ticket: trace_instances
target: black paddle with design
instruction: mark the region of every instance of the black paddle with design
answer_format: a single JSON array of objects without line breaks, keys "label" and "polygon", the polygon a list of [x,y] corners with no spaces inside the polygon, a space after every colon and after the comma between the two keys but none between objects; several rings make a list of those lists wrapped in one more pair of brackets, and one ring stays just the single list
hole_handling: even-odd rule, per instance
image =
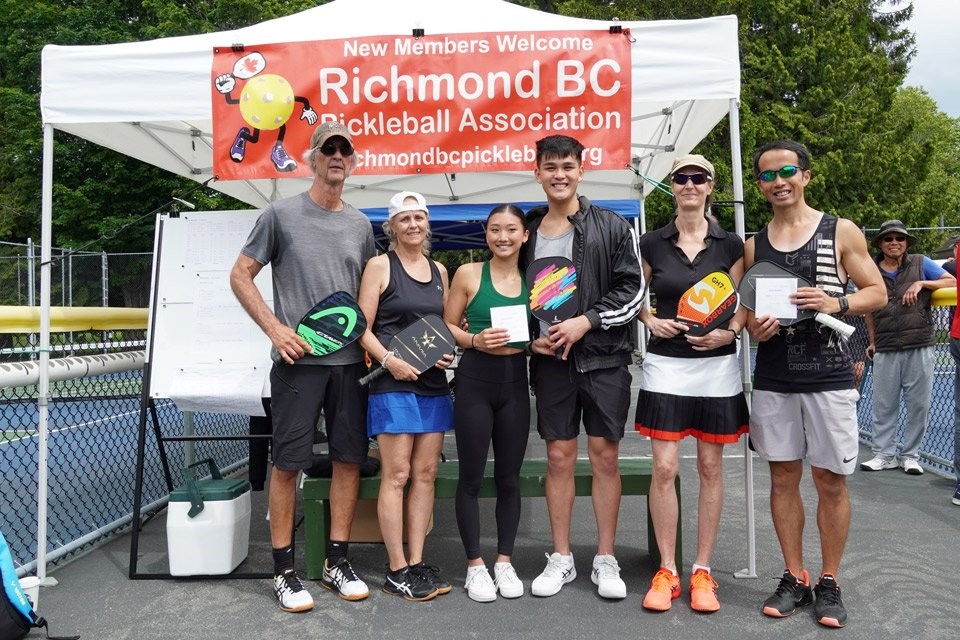
[{"label": "black paddle with design", "polygon": [[[530,312],[536,319],[548,324],[557,324],[574,316],[577,311],[577,299],[575,295],[577,287],[577,274],[575,266],[572,261],[564,257],[555,256],[537,259],[528,266],[525,273],[525,278],[529,293]],[[562,358],[563,349],[558,349],[555,355],[558,359]]]},{"label": "black paddle with design", "polygon": [[[445,355],[453,353],[456,346],[455,339],[441,317],[431,314],[422,317],[409,325],[392,337],[388,346],[388,350],[411,366],[420,374],[432,367]],[[359,384],[366,385],[388,372],[387,367],[381,366],[359,379]]]}]

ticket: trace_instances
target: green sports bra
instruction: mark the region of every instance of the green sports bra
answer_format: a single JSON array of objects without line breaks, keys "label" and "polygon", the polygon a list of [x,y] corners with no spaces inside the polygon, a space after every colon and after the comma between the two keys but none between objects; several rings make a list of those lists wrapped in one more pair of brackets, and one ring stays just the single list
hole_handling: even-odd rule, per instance
[{"label": "green sports bra", "polygon": [[[524,305],[528,322],[530,318],[529,303],[529,294],[525,279],[521,272],[521,294],[515,297],[508,297],[499,293],[493,285],[490,273],[490,262],[483,262],[480,285],[476,294],[466,307],[466,315],[469,326],[469,330],[473,335],[491,327],[491,320],[490,309],[494,307],[516,305]],[[523,349],[527,346],[527,342],[512,342],[505,345],[512,348]]]}]

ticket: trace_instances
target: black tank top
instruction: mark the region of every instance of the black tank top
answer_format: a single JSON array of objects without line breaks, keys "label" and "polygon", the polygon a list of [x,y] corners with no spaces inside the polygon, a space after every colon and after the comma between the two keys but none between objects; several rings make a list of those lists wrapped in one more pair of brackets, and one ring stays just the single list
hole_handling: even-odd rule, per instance
[{"label": "black tank top", "polygon": [[[786,393],[804,393],[855,388],[855,382],[848,350],[837,334],[808,318],[789,327],[784,326],[769,340],[758,345],[755,372],[754,389]],[[813,235],[800,249],[783,253],[770,245],[766,226],[755,237],[755,261],[766,260],[782,266],[805,279],[834,296],[843,295],[846,283],[841,283],[838,272],[835,242],[837,218],[824,213]]]},{"label": "black tank top", "polygon": [[[443,315],[443,283],[435,263],[428,259],[432,278],[427,282],[421,282],[414,279],[407,273],[395,252],[387,252],[390,268],[390,278],[387,286],[380,296],[378,310],[372,331],[385,347],[391,338],[408,325],[427,314]],[[371,384],[370,393],[406,391],[429,396],[450,394],[445,371],[432,367],[420,375],[415,382],[398,381],[388,374],[382,376]]]}]

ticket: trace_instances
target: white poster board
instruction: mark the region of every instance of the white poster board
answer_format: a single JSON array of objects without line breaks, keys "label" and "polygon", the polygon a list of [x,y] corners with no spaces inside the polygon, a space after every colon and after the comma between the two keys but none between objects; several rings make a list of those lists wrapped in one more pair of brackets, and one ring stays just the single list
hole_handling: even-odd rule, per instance
[{"label": "white poster board", "polygon": [[[264,415],[261,397],[269,394],[265,387],[270,369],[270,342],[237,301],[229,285],[229,272],[261,211],[188,212],[177,217],[159,216],[156,235],[148,344],[150,372],[150,398],[171,398],[181,411],[201,411]],[[268,306],[273,307],[270,265],[257,275],[256,283]]]}]

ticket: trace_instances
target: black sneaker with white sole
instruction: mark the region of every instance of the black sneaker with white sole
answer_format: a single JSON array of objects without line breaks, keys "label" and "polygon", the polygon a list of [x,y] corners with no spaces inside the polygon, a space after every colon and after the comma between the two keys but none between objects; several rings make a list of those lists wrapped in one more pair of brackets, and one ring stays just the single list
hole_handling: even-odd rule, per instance
[{"label": "black sneaker with white sole", "polygon": [[408,566],[396,571],[387,571],[382,591],[386,593],[399,596],[409,601],[424,601],[434,599],[438,594],[437,588],[422,578]]},{"label": "black sneaker with white sole", "polygon": [[440,576],[438,567],[425,564],[424,561],[414,565],[410,565],[409,569],[423,580],[436,588],[438,595],[443,595],[448,593],[452,590],[452,586]]}]

